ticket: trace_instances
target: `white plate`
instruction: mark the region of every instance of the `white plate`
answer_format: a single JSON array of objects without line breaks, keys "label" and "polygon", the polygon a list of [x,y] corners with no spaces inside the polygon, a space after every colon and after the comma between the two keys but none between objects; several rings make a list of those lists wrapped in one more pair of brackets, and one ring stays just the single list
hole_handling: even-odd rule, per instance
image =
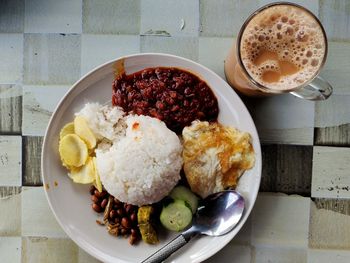
[{"label": "white plate", "polygon": [[[96,102],[105,103],[111,100],[112,88],[112,82],[114,78],[115,64],[119,59],[105,64],[92,71],[75,83],[63,98],[52,116],[48,126],[43,144],[41,169],[44,183],[49,185],[46,194],[50,206],[60,225],[68,235],[72,239],[82,248],[91,255],[105,262],[140,262],[169,241],[176,234],[169,234],[163,237],[158,245],[149,245],[142,242],[135,246],[129,246],[127,239],[114,237],[108,234],[105,228],[96,224],[97,215],[91,208],[89,186],[75,184],[66,176],[67,172],[61,165],[58,150],[59,133],[64,124],[73,120],[74,113],[78,111],[88,102]],[[219,237],[211,237],[203,236],[193,239],[183,248],[168,259],[169,262],[200,262],[208,258],[220,250],[234,237],[244,224],[250,213],[255,202],[260,183],[261,173],[261,152],[259,140],[256,129],[251,117],[246,108],[238,96],[227,83],[216,74],[204,66],[184,58],[165,54],[140,54],[123,57],[126,73],[129,74],[148,67],[166,66],[177,67],[194,72],[212,88],[219,102],[219,121],[224,124],[232,125],[251,134],[253,138],[253,144],[256,154],[256,163],[253,169],[246,172],[240,180],[237,190],[246,198],[246,208],[244,216],[236,228],[226,235]]]}]

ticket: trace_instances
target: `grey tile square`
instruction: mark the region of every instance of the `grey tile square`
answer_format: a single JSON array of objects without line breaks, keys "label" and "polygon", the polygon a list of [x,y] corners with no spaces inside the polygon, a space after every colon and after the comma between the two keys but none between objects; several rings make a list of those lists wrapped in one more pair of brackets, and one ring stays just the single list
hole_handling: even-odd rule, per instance
[{"label": "grey tile square", "polygon": [[23,68],[23,34],[0,34],[0,83],[18,83],[22,80]]},{"label": "grey tile square", "polygon": [[43,137],[35,136],[24,136],[23,145],[24,145],[23,149],[23,170],[24,172],[22,176],[22,186],[42,186],[41,171],[41,151],[42,147]]},{"label": "grey tile square", "polygon": [[71,84],[78,80],[80,73],[81,45],[81,36],[72,34],[25,34],[24,43],[24,84],[36,84],[41,85],[54,84]]},{"label": "grey tile square", "polygon": [[5,199],[16,195],[20,195],[21,191],[21,187],[7,186],[0,186],[0,199]]},{"label": "grey tile square", "polygon": [[231,38],[206,37],[205,37],[199,37],[199,55],[198,62],[202,64],[212,70],[224,79],[225,79],[224,66],[224,62],[227,55],[228,51],[233,44],[235,39]]},{"label": "grey tile square", "polygon": [[305,196],[311,196],[311,180],[312,170],[313,150],[313,146],[285,145],[262,145],[262,159],[263,163],[262,176],[260,187],[260,191],[265,192],[281,192],[289,194],[297,194]]},{"label": "grey tile square", "polygon": [[23,108],[22,135],[37,136],[43,136],[45,132],[50,118],[57,105],[61,99],[66,93],[71,86],[23,86]]},{"label": "grey tile square", "polygon": [[126,1],[120,0],[107,0],[103,1],[97,0],[83,0],[83,33],[102,34],[140,34],[140,0],[130,0]]},{"label": "grey tile square", "polygon": [[350,127],[350,123],[346,124],[343,124],[338,126],[328,127],[319,128],[315,128],[315,140],[314,144],[316,145],[323,146],[350,146],[350,132],[349,134]]},{"label": "grey tile square", "polygon": [[151,36],[141,36],[141,52],[154,52],[167,53],[180,56],[196,61],[198,60],[198,37],[173,37]]},{"label": "grey tile square", "polygon": [[21,263],[21,237],[0,237],[0,262],[13,263]]},{"label": "grey tile square", "polygon": [[0,84],[0,134],[21,134],[22,114],[22,88],[20,85],[10,84]]},{"label": "grey tile square", "polygon": [[350,216],[350,200],[345,198],[344,199],[336,198],[337,199],[331,198],[314,198],[313,201],[317,208],[318,209],[323,209],[332,211],[346,215]]},{"label": "grey tile square", "polygon": [[258,2],[254,0],[240,0],[236,1],[228,0],[200,0],[200,36],[224,37],[228,37],[237,36],[240,29],[246,18],[258,8]]},{"label": "grey tile square", "polygon": [[5,186],[21,186],[22,182],[22,140],[21,136],[0,136],[0,185]]},{"label": "grey tile square", "polygon": [[348,0],[320,0],[320,19],[326,31],[327,35],[329,39],[344,40],[350,40],[350,18],[349,20],[350,12],[350,4]]},{"label": "grey tile square", "polygon": [[24,32],[27,33],[82,33],[82,0],[62,0],[58,1],[54,0],[25,0],[25,13]]},{"label": "grey tile square", "polygon": [[172,36],[198,36],[199,32],[199,0],[180,0],[176,1],[170,0],[141,0],[141,34],[144,34],[148,32],[165,31]]},{"label": "grey tile square", "polygon": [[0,4],[0,33],[23,33],[24,23],[24,0],[2,0]]},{"label": "grey tile square", "polygon": [[88,72],[97,66],[110,60],[123,56],[138,53],[140,52],[140,37],[133,35],[103,35],[83,34],[82,37],[81,73],[84,74]]}]

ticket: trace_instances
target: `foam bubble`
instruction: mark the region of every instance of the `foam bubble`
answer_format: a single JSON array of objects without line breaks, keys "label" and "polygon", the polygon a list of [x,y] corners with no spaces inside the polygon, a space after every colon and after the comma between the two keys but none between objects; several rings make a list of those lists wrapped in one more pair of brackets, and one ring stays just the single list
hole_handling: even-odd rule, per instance
[{"label": "foam bubble", "polygon": [[[288,89],[296,87],[305,82],[315,75],[324,57],[326,44],[322,29],[315,19],[308,13],[297,7],[280,4],[264,10],[255,16],[248,24],[243,34],[240,48],[242,60],[250,75],[259,83],[270,88],[279,89]],[[264,82],[262,78],[266,72],[272,70],[281,73],[281,76],[277,82],[269,83]],[[298,68],[297,72],[290,75],[282,75],[279,63],[284,61],[288,61],[290,66],[285,72],[293,72],[292,68]],[[256,64],[255,61],[268,60],[273,52],[272,60],[265,63]]]}]

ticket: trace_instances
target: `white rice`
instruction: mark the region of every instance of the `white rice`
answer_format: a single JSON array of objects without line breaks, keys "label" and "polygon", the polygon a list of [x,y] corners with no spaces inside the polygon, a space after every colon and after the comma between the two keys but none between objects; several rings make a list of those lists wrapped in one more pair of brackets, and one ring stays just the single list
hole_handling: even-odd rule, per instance
[{"label": "white rice", "polygon": [[157,119],[146,116],[137,116],[131,115],[124,118],[127,126],[125,135],[114,142],[112,147],[108,148],[105,144],[102,149],[96,149],[97,165],[101,180],[106,190],[112,195],[122,201],[131,204],[140,206],[157,202],[166,196],[174,187],[180,179],[180,171],[183,163],[181,155],[182,151],[182,146],[177,135],[166,127],[165,123]]},{"label": "white rice", "polygon": [[125,131],[125,124],[123,124],[123,117],[125,114],[122,108],[118,107],[107,106],[102,106],[97,103],[87,103],[82,110],[75,114],[76,116],[80,116],[84,117],[87,121],[90,128],[98,140],[101,140],[105,138],[111,141],[114,141],[118,139],[118,137],[122,136]]}]

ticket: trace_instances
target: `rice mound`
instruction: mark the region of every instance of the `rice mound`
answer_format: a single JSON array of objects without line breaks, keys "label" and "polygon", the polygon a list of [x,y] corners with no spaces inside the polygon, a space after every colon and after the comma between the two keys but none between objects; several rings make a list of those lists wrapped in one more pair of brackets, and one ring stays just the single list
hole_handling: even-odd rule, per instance
[{"label": "rice mound", "polygon": [[115,140],[110,148],[105,147],[96,149],[97,167],[102,183],[107,191],[112,195],[121,201],[138,206],[155,203],[159,201],[167,195],[175,186],[180,178],[180,172],[183,163],[182,158],[182,146],[177,135],[166,127],[165,123],[157,119],[146,116],[129,115],[124,118],[126,125],[125,135]]},{"label": "rice mound", "polygon": [[87,121],[89,127],[92,131],[98,140],[107,139],[111,141],[117,140],[125,131],[125,126],[123,123],[123,117],[125,114],[122,108],[118,107],[113,107],[108,105],[102,106],[98,103],[86,103],[84,107],[77,113],[74,115],[84,117]]}]

